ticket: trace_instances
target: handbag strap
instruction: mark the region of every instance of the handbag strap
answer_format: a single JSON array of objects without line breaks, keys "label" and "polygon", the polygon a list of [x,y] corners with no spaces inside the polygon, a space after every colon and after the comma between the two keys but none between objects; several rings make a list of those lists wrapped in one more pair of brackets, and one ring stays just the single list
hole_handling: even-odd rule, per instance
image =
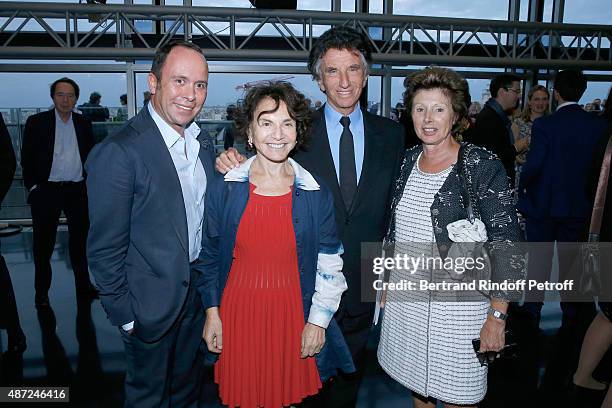
[{"label": "handbag strap", "polygon": [[605,203],[610,171],[612,151],[612,136],[609,136],[601,168],[593,207],[591,217],[589,232],[589,241],[598,241],[602,222],[604,207]]},{"label": "handbag strap", "polygon": [[457,162],[457,173],[462,185],[461,193],[463,204],[466,209],[468,216],[468,220],[472,223],[479,217],[478,208],[475,202],[474,195],[472,190],[471,179],[469,176],[467,165],[467,158],[469,150],[466,144],[462,144],[459,150]]}]

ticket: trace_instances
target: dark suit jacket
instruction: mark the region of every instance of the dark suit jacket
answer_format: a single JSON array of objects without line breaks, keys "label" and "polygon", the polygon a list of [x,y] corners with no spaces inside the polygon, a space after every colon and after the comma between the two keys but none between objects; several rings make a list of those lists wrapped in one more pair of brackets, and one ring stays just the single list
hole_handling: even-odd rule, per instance
[{"label": "dark suit jacket", "polygon": [[515,173],[515,164],[516,150],[510,141],[507,129],[498,114],[489,106],[485,105],[476,118],[476,123],[470,134],[465,140],[476,145],[484,147],[496,154],[502,163],[510,180],[511,185],[514,185]]},{"label": "dark suit jacket", "polygon": [[593,161],[595,146],[606,126],[606,122],[600,117],[586,112],[577,104],[563,107],[552,114],[535,120],[532,126],[532,133],[529,153],[521,171],[518,208],[527,217],[540,219],[555,218],[585,218],[589,216],[592,204],[588,197],[587,188],[588,177]]},{"label": "dark suit jacket", "polygon": [[330,189],[333,196],[338,234],[344,246],[344,266],[343,271],[347,280],[348,288],[343,297],[340,308],[346,310],[354,316],[373,309],[371,304],[361,302],[362,289],[372,291],[371,282],[375,279],[371,270],[371,263],[364,262],[364,266],[371,271],[367,275],[369,279],[361,280],[361,242],[381,242],[387,230],[393,186],[404,152],[404,132],[401,125],[389,119],[363,111],[365,143],[363,165],[357,191],[351,208],[347,209],[342,198],[329,144],[323,107],[313,115],[312,138],[304,149],[297,152],[294,157],[304,168],[322,178]]},{"label": "dark suit jacket", "polygon": [[0,115],[0,206],[12,183],[16,167],[16,160],[11,140],[10,135],[1,114]]},{"label": "dark suit jacket", "polygon": [[[162,337],[176,320],[187,295],[190,277],[188,230],[180,181],[168,150],[160,132],[146,107],[115,134],[107,138],[93,149],[87,162],[90,226],[87,251],[89,266],[98,287],[101,300],[112,324],[118,326],[134,321],[135,334],[145,341],[153,341]],[[211,143],[204,141],[201,145],[199,156],[209,181],[213,176],[214,150]]]},{"label": "dark suit jacket", "polygon": [[[22,173],[25,187],[30,190],[32,186],[47,181],[50,174],[53,158],[55,139],[55,113],[53,108],[51,110],[33,115],[28,118],[25,125],[22,144],[21,159]],[[77,113],[72,113],[72,119],[74,124],[81,161],[83,166],[94,144],[92,125],[88,119]]]}]

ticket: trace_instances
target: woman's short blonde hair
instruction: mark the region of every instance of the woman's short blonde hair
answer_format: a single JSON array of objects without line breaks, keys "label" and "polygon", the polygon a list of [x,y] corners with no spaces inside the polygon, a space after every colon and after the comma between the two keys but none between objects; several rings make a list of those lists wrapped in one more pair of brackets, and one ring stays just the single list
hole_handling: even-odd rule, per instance
[{"label": "woman's short blonde hair", "polygon": [[467,126],[467,115],[468,109],[465,102],[469,99],[469,86],[466,80],[456,72],[448,68],[432,67],[428,67],[418,71],[404,80],[405,91],[404,94],[404,104],[409,112],[411,112],[414,95],[422,90],[439,89],[449,97],[453,111],[456,115],[456,119],[451,130],[454,137],[460,134]]}]

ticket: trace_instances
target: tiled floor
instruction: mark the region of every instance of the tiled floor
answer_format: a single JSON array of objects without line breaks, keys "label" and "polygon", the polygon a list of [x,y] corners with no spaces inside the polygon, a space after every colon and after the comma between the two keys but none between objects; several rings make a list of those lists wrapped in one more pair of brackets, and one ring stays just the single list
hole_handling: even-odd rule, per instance
[{"label": "tiled floor", "polygon": [[[34,306],[33,265],[31,254],[31,231],[25,230],[22,234],[2,239],[2,252],[9,267],[16,295],[22,327],[27,337],[28,346],[22,360],[5,353],[2,360],[3,384],[70,386],[72,406],[95,407],[119,407],[122,403],[124,364],[123,346],[116,328],[111,326],[98,301],[76,305],[72,272],[68,264],[66,231],[59,232],[57,245],[53,257],[53,284],[50,292],[51,310],[38,313]],[[561,322],[558,304],[545,305],[541,331],[527,336],[530,349],[524,355],[526,360],[533,356],[533,361],[512,362],[501,364],[490,372],[489,393],[483,406],[548,406],[549,396],[556,395],[556,406],[563,406],[563,396],[554,377],[543,375],[547,360],[557,370],[564,368],[557,354],[558,339],[555,332]],[[384,374],[376,362],[375,353],[378,333],[375,327],[370,340],[367,371],[360,391],[358,408],[408,408],[412,406],[410,392]],[[207,372],[209,380],[204,388],[203,407],[218,407],[215,385],[210,382],[211,372],[209,367]],[[529,370],[534,371],[541,384],[538,394],[530,394]],[[0,335],[0,348],[6,348],[6,334],[2,331]]]}]

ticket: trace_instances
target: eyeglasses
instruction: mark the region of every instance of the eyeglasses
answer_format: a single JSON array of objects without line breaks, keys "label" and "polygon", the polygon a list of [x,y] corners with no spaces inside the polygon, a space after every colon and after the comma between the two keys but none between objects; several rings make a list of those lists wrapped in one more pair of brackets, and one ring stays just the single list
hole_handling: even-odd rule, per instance
[{"label": "eyeglasses", "polygon": [[521,93],[521,89],[519,88],[520,89],[508,88],[504,88],[508,91],[512,91],[518,95],[522,94]]}]

